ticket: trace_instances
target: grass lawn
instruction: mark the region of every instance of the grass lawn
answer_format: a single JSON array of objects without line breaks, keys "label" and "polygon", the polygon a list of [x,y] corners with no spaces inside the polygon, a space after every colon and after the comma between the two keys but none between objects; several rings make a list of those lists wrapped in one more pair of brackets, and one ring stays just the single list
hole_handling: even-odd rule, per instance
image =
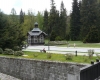
[{"label": "grass lawn", "polygon": [[66,60],[66,58],[64,54],[55,54],[51,53],[53,54],[49,53],[45,53],[35,52],[30,52],[26,51],[25,50],[24,55],[28,55],[26,56],[18,56],[20,57],[11,55],[6,55],[0,54],[0,56],[14,57],[19,58],[24,58],[31,59],[44,60],[57,61],[66,62],[70,62],[83,63],[89,63],[93,60],[94,62],[97,58],[98,57],[94,57],[90,58],[86,56],[77,56],[77,57],[73,55],[73,56],[72,60]]},{"label": "grass lawn", "polygon": [[75,42],[76,46],[77,47],[91,47],[96,48],[100,48],[100,43],[84,43],[80,41],[69,41],[69,43],[72,47],[73,46]]},{"label": "grass lawn", "polygon": [[[84,43],[80,41],[68,41],[68,42],[70,46],[70,47],[74,47],[74,42],[76,45],[76,47],[87,47],[96,48],[100,48],[100,43]],[[62,44],[64,45],[56,45],[58,46],[67,47],[67,44]],[[48,40],[46,40],[45,42],[47,45],[48,41]],[[67,42],[67,41],[66,40],[66,42]]]}]

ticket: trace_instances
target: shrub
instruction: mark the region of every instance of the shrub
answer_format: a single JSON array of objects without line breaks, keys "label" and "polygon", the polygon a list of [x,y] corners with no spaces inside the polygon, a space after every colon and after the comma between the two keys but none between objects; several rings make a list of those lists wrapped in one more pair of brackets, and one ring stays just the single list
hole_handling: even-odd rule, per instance
[{"label": "shrub", "polygon": [[4,53],[3,52],[2,48],[0,48],[0,54]]},{"label": "shrub", "polygon": [[14,56],[22,56],[24,53],[21,51],[15,51],[14,54]]},{"label": "shrub", "polygon": [[99,43],[99,38],[98,31],[96,27],[97,26],[91,26],[90,30],[86,37],[84,38],[83,42],[86,43],[86,42],[89,43]]},{"label": "shrub", "polygon": [[54,39],[57,41],[61,41],[62,40],[60,36],[58,36]]},{"label": "shrub", "polygon": [[3,54],[8,55],[13,55],[14,53],[15,52],[11,49],[5,49],[5,50]]},{"label": "shrub", "polygon": [[100,58],[100,54],[97,53],[96,55],[99,60]]},{"label": "shrub", "polygon": [[93,49],[89,49],[88,52],[89,59],[90,58],[92,58],[94,53],[94,50]]},{"label": "shrub", "polygon": [[18,46],[14,46],[13,50],[14,48],[14,51],[19,51],[20,49],[20,47]]},{"label": "shrub", "polygon": [[67,60],[72,60],[73,58],[73,54],[69,53],[65,54],[66,61]]},{"label": "shrub", "polygon": [[47,59],[51,59],[52,55],[52,53],[48,53],[47,55]]}]

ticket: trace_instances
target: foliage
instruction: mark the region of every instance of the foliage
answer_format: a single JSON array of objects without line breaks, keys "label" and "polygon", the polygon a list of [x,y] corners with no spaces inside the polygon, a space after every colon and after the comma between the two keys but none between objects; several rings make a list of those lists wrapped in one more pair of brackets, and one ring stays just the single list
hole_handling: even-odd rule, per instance
[{"label": "foliage", "polygon": [[55,31],[53,30],[51,33],[50,37],[50,41],[55,41],[56,35]]},{"label": "foliage", "polygon": [[86,43],[99,43],[99,38],[98,31],[96,27],[92,26],[89,33],[88,34],[85,38],[83,42]]},{"label": "foliage", "polygon": [[21,25],[23,30],[23,34],[26,36],[28,31],[32,30],[34,28],[35,18],[35,17],[32,11],[28,10],[28,14],[26,15],[24,15],[24,23]]},{"label": "foliage", "polygon": [[37,23],[38,21],[39,27],[42,31],[43,29],[43,14],[42,13],[38,11],[38,12],[36,19]]},{"label": "foliage", "polygon": [[[95,30],[99,30],[97,24],[95,24],[99,21],[98,18],[97,12],[98,14],[97,7],[97,0],[82,0],[81,11],[81,24],[82,22],[81,30],[81,34],[80,32],[82,41],[85,39],[85,41],[89,41],[87,42],[89,43],[93,42],[91,43],[98,42],[98,36],[99,38],[98,34],[98,31],[94,32],[95,31],[91,29],[94,29],[91,27],[95,27]],[[94,36],[95,40],[92,41],[93,37],[91,36]],[[96,38],[94,34],[98,35],[97,36],[97,38]],[[92,33],[93,31],[93,35]]]},{"label": "foliage", "polygon": [[14,51],[18,51],[21,50],[19,46],[14,46],[13,50],[14,48]]},{"label": "foliage", "polygon": [[20,24],[24,23],[24,14],[21,8],[20,15]]},{"label": "foliage", "polygon": [[[54,0],[51,0],[51,7],[48,21],[49,30],[48,31],[50,32],[48,32],[50,39],[50,40],[54,41],[57,35],[58,37],[59,34],[59,27],[58,29],[59,25],[59,12],[60,11],[56,10],[56,6],[55,5]],[[55,35],[54,36],[54,37],[51,36]]]},{"label": "foliage", "polygon": [[20,46],[24,44],[22,43],[25,39],[25,37],[23,33],[23,30],[22,25],[19,24],[19,17],[17,14],[16,16],[16,12],[14,8],[11,10],[11,14],[10,15],[6,15],[1,12],[0,13],[1,17],[0,15],[0,26],[1,24],[0,28],[1,26],[0,31],[0,42],[3,42],[1,43],[0,43],[0,47],[4,50],[6,48],[8,48],[13,49],[15,45],[16,46]]},{"label": "foliage", "polygon": [[6,48],[3,53],[3,54],[8,55],[13,55],[14,53],[15,52],[11,49]]},{"label": "foliage", "polygon": [[5,29],[7,28],[8,24],[7,16],[2,12],[0,10],[0,46],[3,50],[4,49],[5,41],[5,37],[3,36],[7,36],[5,34],[6,30]]},{"label": "foliage", "polygon": [[97,58],[99,58],[100,60],[100,54],[96,54]]},{"label": "foliage", "polygon": [[93,57],[94,51],[93,49],[89,49],[88,52],[89,59],[91,59]]},{"label": "foliage", "polygon": [[24,53],[21,51],[15,51],[14,54],[14,56],[22,56]]},{"label": "foliage", "polygon": [[61,41],[62,40],[60,36],[57,36],[55,39],[55,41]]},{"label": "foliage", "polygon": [[68,60],[72,60],[73,58],[73,54],[69,53],[65,54],[65,59]]},{"label": "foliage", "polygon": [[2,48],[0,48],[0,54],[4,53],[3,52]]},{"label": "foliage", "polygon": [[48,12],[46,9],[44,12],[43,25],[43,31],[47,33],[48,33],[49,28],[48,23],[48,15],[49,17]]},{"label": "foliage", "polygon": [[66,36],[65,40],[69,41],[70,39],[70,34],[66,34]]},{"label": "foliage", "polygon": [[[94,60],[94,61],[98,58],[95,56],[94,55],[92,59],[90,59],[89,58],[88,60],[88,56],[84,56],[87,58],[87,61],[85,62],[84,57],[79,55],[76,57],[77,56],[73,56],[72,60],[66,60],[64,54],[59,54],[55,53],[57,54],[53,53],[52,52],[52,56],[49,60],[47,57],[47,55],[48,53],[32,52],[26,51],[24,51],[24,55],[28,55],[26,56],[20,56],[20,58],[27,58],[31,59],[44,60],[56,61],[65,62],[70,62],[83,63],[89,63],[92,61],[90,60]],[[4,55],[0,54],[0,56],[4,56],[17,58],[19,56],[9,55]],[[33,54],[38,54],[38,56],[36,57],[33,56]]]},{"label": "foliage", "polygon": [[80,11],[79,7],[78,2],[77,0],[73,0],[72,10],[70,22],[70,37],[72,41],[79,40],[79,35],[80,37],[79,33],[80,35]]},{"label": "foliage", "polygon": [[61,3],[60,13],[59,20],[59,26],[58,24],[59,28],[58,32],[59,31],[58,33],[61,38],[61,39],[65,39],[66,38],[66,34],[67,24],[67,13],[65,12],[67,12],[65,7],[64,6],[63,0]]}]

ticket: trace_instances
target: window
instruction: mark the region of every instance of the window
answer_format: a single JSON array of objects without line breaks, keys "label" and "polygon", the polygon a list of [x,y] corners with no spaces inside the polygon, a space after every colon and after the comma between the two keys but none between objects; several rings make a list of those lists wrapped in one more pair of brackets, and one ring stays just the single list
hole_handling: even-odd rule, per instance
[{"label": "window", "polygon": [[38,39],[37,36],[34,36],[34,43],[38,43]]},{"label": "window", "polygon": [[40,42],[44,42],[44,36],[42,35],[40,35]]},{"label": "window", "polygon": [[31,44],[31,36],[29,34],[28,39],[28,43]]}]

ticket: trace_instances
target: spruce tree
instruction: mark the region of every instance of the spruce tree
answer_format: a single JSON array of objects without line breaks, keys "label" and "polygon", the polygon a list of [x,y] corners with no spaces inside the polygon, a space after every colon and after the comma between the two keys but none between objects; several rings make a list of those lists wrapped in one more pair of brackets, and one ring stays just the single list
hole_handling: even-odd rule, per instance
[{"label": "spruce tree", "polygon": [[98,35],[99,39],[99,43],[100,41],[100,0],[98,0],[97,7],[96,12],[97,10],[97,15],[96,13],[97,17],[96,25],[99,32],[98,33],[99,37]]},{"label": "spruce tree", "polygon": [[80,30],[80,12],[79,5],[77,0],[73,0],[72,10],[70,24],[70,36],[71,40],[79,40]]},{"label": "spruce tree", "polygon": [[20,15],[20,24],[24,23],[24,14],[21,8]]},{"label": "spruce tree", "polygon": [[88,33],[83,42],[86,43],[99,43],[99,36],[98,32],[99,32],[97,28],[98,27],[92,26],[91,27],[89,33]]},{"label": "spruce tree", "polygon": [[44,12],[43,24],[43,28],[44,32],[48,33],[48,11],[46,9]]},{"label": "spruce tree", "polygon": [[[91,33],[89,32],[93,30],[91,29],[95,29],[91,27],[94,26],[97,28],[96,24],[97,20],[97,12],[96,11],[97,7],[96,9],[97,5],[97,0],[84,0],[82,1],[81,10],[81,24],[82,22],[81,30],[81,38],[84,42],[84,39],[87,40],[90,40],[91,43],[91,41],[92,40],[88,39],[85,38],[89,38],[85,36],[90,35],[89,33]],[[88,41],[88,42],[89,42],[90,41]]]},{"label": "spruce tree", "polygon": [[[57,35],[58,35],[58,31],[59,27],[58,29],[59,19],[59,11],[56,10],[56,6],[55,5],[54,0],[51,0],[51,6],[49,18],[49,33],[50,39],[52,39],[51,36],[52,38],[52,33],[56,33],[54,34]],[[58,36],[55,36],[54,40],[56,37]]]},{"label": "spruce tree", "polygon": [[66,35],[66,31],[67,23],[67,17],[66,8],[64,6],[63,0],[61,3],[60,14],[60,19],[59,24],[60,22],[59,29],[59,34],[61,38],[61,39],[65,39]]}]

